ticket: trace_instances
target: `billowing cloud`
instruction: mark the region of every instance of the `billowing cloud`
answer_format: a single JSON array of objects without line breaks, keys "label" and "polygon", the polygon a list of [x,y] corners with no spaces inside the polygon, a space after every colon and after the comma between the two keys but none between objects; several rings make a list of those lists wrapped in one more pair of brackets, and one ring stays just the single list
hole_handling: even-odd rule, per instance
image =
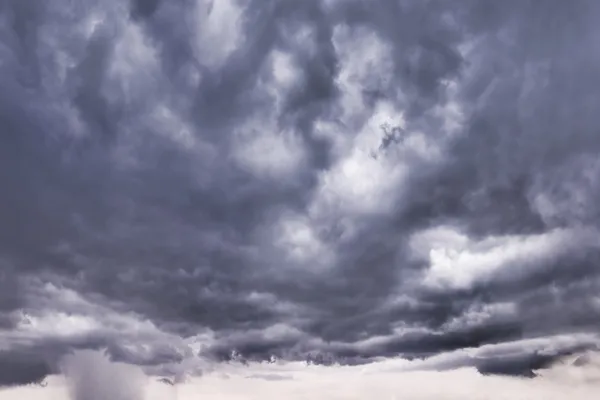
[{"label": "billowing cloud", "polygon": [[[0,6],[0,385],[34,383],[59,370],[59,360],[76,350],[106,349],[109,359],[137,365],[148,374],[170,378],[197,375],[220,363],[269,361],[354,366],[406,359],[436,369],[472,368],[455,374],[502,374],[532,376],[558,358],[597,347],[600,312],[598,173],[598,55],[593,50],[598,37],[599,4],[591,0],[534,2],[309,0],[305,1],[95,0],[42,2],[10,0]],[[251,371],[265,382],[289,384],[274,371]]]}]

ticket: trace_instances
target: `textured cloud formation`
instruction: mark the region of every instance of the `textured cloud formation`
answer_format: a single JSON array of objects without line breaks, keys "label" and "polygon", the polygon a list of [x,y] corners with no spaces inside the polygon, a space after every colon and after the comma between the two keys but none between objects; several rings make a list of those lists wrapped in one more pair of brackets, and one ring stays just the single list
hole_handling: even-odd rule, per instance
[{"label": "textured cloud formation", "polygon": [[600,4],[593,0],[506,1],[218,0],[54,0],[7,0],[0,3],[0,385],[24,384],[58,371],[60,359],[74,350],[105,348],[112,359],[138,365],[147,373],[170,377],[201,373],[216,362],[281,360],[322,365],[356,365],[397,358],[425,361],[462,351],[483,352],[484,356],[459,357],[433,369],[472,367],[482,373],[530,376],[559,357],[597,347],[600,316],[600,244],[598,104],[599,53],[592,50],[599,39]]}]

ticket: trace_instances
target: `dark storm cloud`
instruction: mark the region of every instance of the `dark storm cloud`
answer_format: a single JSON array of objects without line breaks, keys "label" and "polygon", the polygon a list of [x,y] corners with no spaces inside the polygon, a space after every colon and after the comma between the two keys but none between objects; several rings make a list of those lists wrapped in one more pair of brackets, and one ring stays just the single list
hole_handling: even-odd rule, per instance
[{"label": "dark storm cloud", "polygon": [[45,360],[39,358],[32,354],[4,351],[0,353],[0,387],[4,386],[21,385],[33,383],[41,383],[46,376],[52,372]]},{"label": "dark storm cloud", "polygon": [[[595,350],[598,346],[583,342],[573,345],[567,345],[561,348],[541,351],[525,343],[521,343],[516,346],[508,346],[502,349],[502,345],[495,347],[490,351],[481,351],[477,354],[467,354],[459,352],[451,353],[444,358],[433,357],[425,361],[424,365],[420,365],[417,369],[426,370],[445,371],[465,367],[474,367],[483,375],[501,375],[532,378],[537,377],[539,371],[564,362],[570,363],[575,366],[583,366],[590,357],[585,355],[591,350]],[[515,351],[516,347],[520,351]]]},{"label": "dark storm cloud", "polygon": [[[427,357],[442,352],[536,336],[597,331],[598,254],[593,240],[598,224],[598,183],[597,93],[598,55],[591,50],[599,32],[594,23],[599,11],[595,2],[527,2],[313,1],[249,2],[239,9],[237,2],[159,1],[58,2],[55,6],[17,0],[0,5],[0,266],[0,345],[16,349],[39,348],[41,355],[65,352],[71,347],[107,347],[115,359],[153,366],[177,364],[190,355],[178,348],[186,339],[211,332],[201,353],[218,359],[277,357],[355,363],[388,356]],[[487,277],[472,276],[440,285],[422,284],[430,274],[436,278],[431,255],[415,257],[414,240],[441,226],[448,228],[474,263],[494,270]],[[52,321],[17,344],[23,325],[18,310],[39,319],[61,312],[103,321],[105,329],[62,334]],[[403,111],[404,127],[383,125],[373,148],[361,149],[358,138],[380,102],[388,102]],[[531,365],[526,351],[505,364],[468,362],[484,372],[525,371]],[[436,162],[414,154],[416,131],[423,133],[427,149],[439,146]],[[363,149],[383,172],[381,180],[368,164],[351,159]],[[352,162],[370,174],[363,185],[360,175],[343,181]],[[461,121],[455,133],[447,132],[453,106]],[[38,379],[24,370],[3,385]],[[139,324],[143,335],[118,334],[120,327]],[[410,170],[402,183],[395,182],[394,165]],[[355,204],[375,196],[380,212]],[[333,139],[323,133],[325,123],[342,132]],[[566,231],[554,245],[545,245],[560,228]],[[478,255],[487,248],[501,267]],[[376,57],[370,54],[378,42],[386,46]],[[130,345],[139,340],[150,343],[150,350]],[[367,72],[347,72],[365,61]],[[356,51],[363,36],[374,42]],[[529,240],[544,249],[518,247]]]},{"label": "dark storm cloud", "polygon": [[538,354],[524,355],[519,355],[515,357],[507,357],[504,359],[500,358],[487,361],[479,362],[477,366],[478,371],[483,374],[498,375],[521,376],[532,378],[536,376],[535,370],[546,368],[550,366],[564,355],[569,355],[568,352],[567,354],[551,355]]}]

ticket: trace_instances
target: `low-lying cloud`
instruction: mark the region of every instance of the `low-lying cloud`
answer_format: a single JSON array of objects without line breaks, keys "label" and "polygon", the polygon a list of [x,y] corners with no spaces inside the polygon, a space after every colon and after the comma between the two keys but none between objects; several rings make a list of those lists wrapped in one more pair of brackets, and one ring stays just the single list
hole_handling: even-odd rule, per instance
[{"label": "low-lying cloud", "polygon": [[65,380],[70,400],[102,400],[106,399],[125,400],[144,400],[147,380],[146,376],[139,366],[115,362],[111,362],[105,353],[89,350],[87,351],[78,351],[65,357],[61,362],[60,369]]},{"label": "low-lying cloud", "polygon": [[146,377],[138,367],[109,361],[104,353],[83,351],[66,357],[63,361],[63,376],[51,376],[46,387],[22,387],[0,391],[0,400],[15,400],[24,396],[28,400],[40,400],[50,398],[54,400],[99,400],[112,399],[123,400],[210,399],[303,399],[307,398],[327,400],[346,399],[450,400],[558,399],[589,400],[596,398],[600,385],[600,359],[597,353],[589,353],[566,357],[545,368],[538,371],[539,377],[532,379],[513,377],[483,376],[473,368],[464,367],[449,371],[407,370],[407,360],[390,360],[373,363],[367,366],[323,366],[284,362],[243,364],[229,363],[215,366],[202,377],[188,380],[171,386],[154,377]]}]

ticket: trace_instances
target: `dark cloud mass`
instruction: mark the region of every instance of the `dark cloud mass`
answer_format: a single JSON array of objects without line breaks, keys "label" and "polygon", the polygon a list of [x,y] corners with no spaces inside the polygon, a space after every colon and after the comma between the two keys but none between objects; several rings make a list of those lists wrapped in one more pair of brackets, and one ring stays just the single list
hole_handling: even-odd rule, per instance
[{"label": "dark cloud mass", "polygon": [[599,3],[593,0],[560,1],[324,0],[293,1],[115,0],[0,1],[0,386],[38,381],[57,368],[55,360],[73,350],[106,348],[113,359],[138,364],[152,373],[180,376],[184,369],[198,371],[206,360],[306,360],[314,364],[363,363],[390,357],[426,358],[463,349],[511,346],[511,353],[464,358],[449,366],[471,365],[482,373],[530,375],[558,357],[597,346],[600,315],[600,160],[600,94]]},{"label": "dark cloud mass", "polygon": [[45,361],[32,359],[29,354],[22,354],[6,352],[0,352],[0,369],[2,372],[0,376],[0,386],[22,385],[32,383],[40,383],[50,371]]}]

